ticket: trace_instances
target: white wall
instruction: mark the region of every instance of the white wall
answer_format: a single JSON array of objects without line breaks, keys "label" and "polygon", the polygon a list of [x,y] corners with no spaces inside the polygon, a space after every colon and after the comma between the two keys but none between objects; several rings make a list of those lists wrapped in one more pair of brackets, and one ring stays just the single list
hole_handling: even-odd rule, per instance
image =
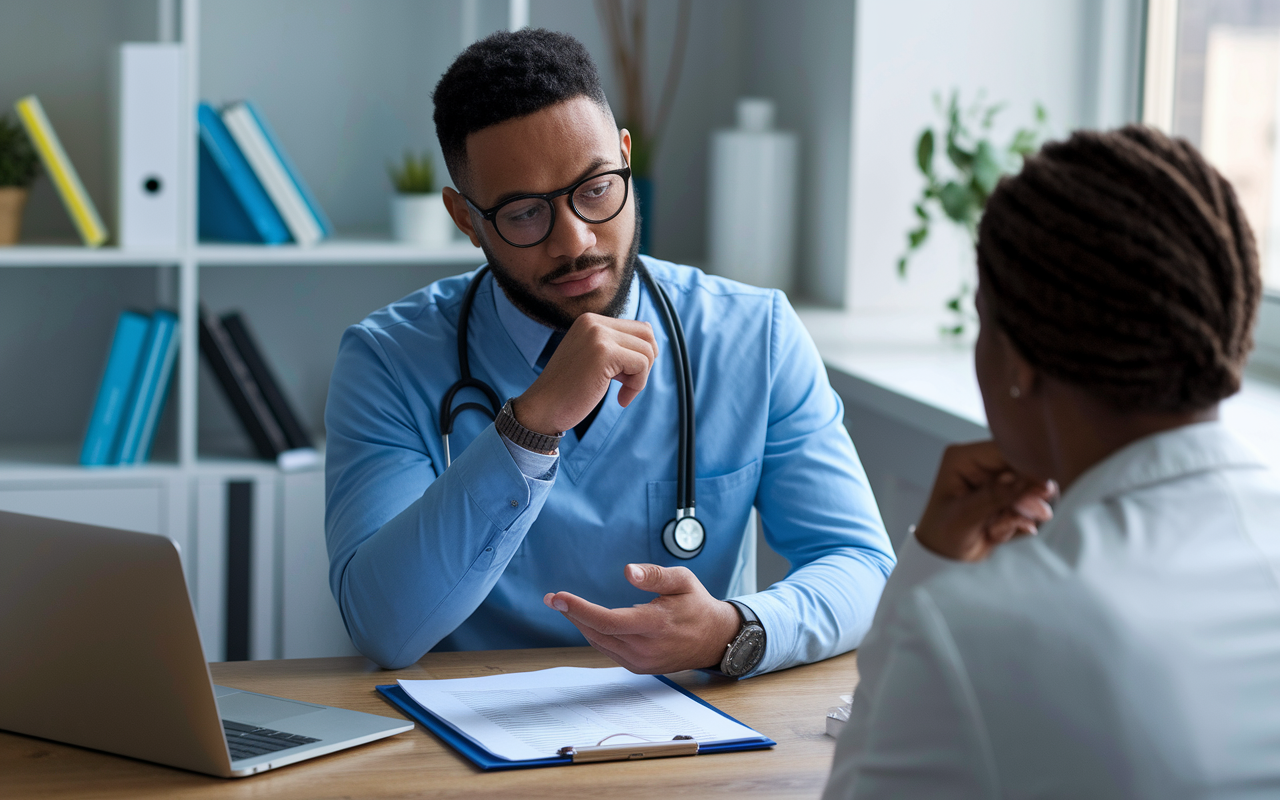
[{"label": "white wall", "polygon": [[845,306],[860,314],[941,313],[942,303],[955,292],[973,257],[966,237],[948,224],[936,226],[929,243],[912,259],[908,281],[899,281],[894,267],[905,246],[905,233],[913,224],[912,204],[923,185],[914,163],[914,145],[924,126],[939,124],[932,95],[958,88],[967,100],[983,89],[989,99],[1008,103],[997,124],[997,140],[1005,140],[1018,125],[1030,122],[1033,105],[1040,101],[1048,111],[1052,134],[1058,137],[1081,125],[1116,125],[1136,112],[1133,36],[1138,3],[1134,0],[867,0],[858,3],[856,20],[851,232]]},{"label": "white wall", "polygon": [[749,23],[744,92],[773,99],[777,105],[777,127],[800,134],[800,175],[797,268],[793,300],[838,306],[844,296],[849,220],[855,4],[847,0],[793,0],[784,4],[775,0],[753,0]]}]

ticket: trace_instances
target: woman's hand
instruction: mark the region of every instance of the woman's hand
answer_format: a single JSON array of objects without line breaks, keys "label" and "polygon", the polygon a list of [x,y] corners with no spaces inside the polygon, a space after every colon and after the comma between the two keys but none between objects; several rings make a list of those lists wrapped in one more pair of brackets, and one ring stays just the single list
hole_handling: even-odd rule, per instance
[{"label": "woman's hand", "polygon": [[996,547],[1017,535],[1034,534],[1038,525],[1051,519],[1053,513],[1048,501],[1057,495],[1057,486],[1052,480],[1040,481],[1017,474],[1005,460],[992,441],[950,446],[944,453],[928,504],[915,532],[916,539],[928,549],[947,558],[963,561],[979,561],[985,559]]}]

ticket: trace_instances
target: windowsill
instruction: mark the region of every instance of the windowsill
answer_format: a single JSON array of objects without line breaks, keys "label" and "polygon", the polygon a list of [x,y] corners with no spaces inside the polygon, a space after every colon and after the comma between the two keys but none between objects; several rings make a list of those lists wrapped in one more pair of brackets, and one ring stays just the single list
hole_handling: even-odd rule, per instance
[{"label": "windowsill", "polygon": [[[861,403],[948,441],[970,440],[985,435],[986,418],[972,364],[972,342],[944,342],[938,333],[938,319],[911,315],[854,317],[831,309],[798,309],[798,313],[813,337],[827,366],[857,379],[858,397],[845,397],[847,403]],[[1221,403],[1221,416],[1225,425],[1276,469],[1280,469],[1280,373],[1265,365],[1248,369],[1241,392]]]}]

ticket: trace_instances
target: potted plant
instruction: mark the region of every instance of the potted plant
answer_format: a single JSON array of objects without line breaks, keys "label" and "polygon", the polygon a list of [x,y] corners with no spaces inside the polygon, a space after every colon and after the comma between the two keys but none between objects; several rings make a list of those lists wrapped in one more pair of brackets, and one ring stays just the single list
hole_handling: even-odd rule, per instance
[{"label": "potted plant", "polygon": [[37,168],[37,156],[23,127],[9,115],[0,116],[0,246],[13,245],[18,241],[21,227],[22,217],[29,189],[36,176]]},{"label": "potted plant", "polygon": [[[935,96],[935,103],[946,124],[942,147],[950,164],[949,175],[941,175],[934,165],[937,142],[932,126],[922,132],[916,145],[916,165],[925,179],[925,185],[913,208],[919,224],[907,233],[907,250],[897,263],[898,277],[906,278],[908,258],[926,242],[936,212],[965,230],[971,244],[976,245],[978,223],[988,197],[1002,176],[1019,171],[1023,159],[1037,150],[1045,134],[1047,114],[1038,103],[1034,110],[1034,126],[1017,129],[1007,145],[994,144],[990,128],[1004,104],[987,104],[980,93],[969,108],[961,108],[957,91],[953,93],[945,109],[939,96]],[[972,306],[972,294],[975,288],[970,280],[965,280],[945,305],[955,319],[941,331],[948,336],[960,337],[977,321]]]},{"label": "potted plant", "polygon": [[437,190],[434,166],[429,152],[416,157],[407,150],[400,165],[388,164],[388,172],[397,193],[392,199],[392,223],[394,238],[399,241],[427,247],[442,247],[448,244],[452,235],[453,223],[443,202],[442,194]]}]

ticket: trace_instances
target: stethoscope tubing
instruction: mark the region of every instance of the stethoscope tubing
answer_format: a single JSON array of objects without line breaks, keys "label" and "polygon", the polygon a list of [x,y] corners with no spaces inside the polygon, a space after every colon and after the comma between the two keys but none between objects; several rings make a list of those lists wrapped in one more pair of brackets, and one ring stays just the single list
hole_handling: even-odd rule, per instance
[{"label": "stethoscope tubing", "polygon": [[[678,412],[677,493],[677,520],[694,516],[696,481],[696,456],[694,395],[692,369],[683,327],[669,295],[652,277],[643,263],[637,265],[637,271],[649,289],[673,346]],[[440,426],[445,454],[446,470],[451,464],[450,436],[457,416],[464,411],[474,409],[482,412],[495,421],[502,407],[502,401],[492,387],[471,375],[468,350],[469,315],[480,284],[490,268],[486,264],[475,273],[467,289],[459,312],[457,341],[460,378],[446,392],[441,401]],[[490,407],[475,402],[465,402],[455,408],[451,406],[458,392],[469,387],[482,392]]]},{"label": "stethoscope tubing", "polygon": [[[472,376],[469,367],[468,340],[469,314],[480,283],[490,268],[485,264],[476,273],[469,285],[460,308],[457,339],[460,379],[448,388],[441,402],[440,428],[445,452],[446,469],[451,466],[450,437],[456,417],[464,411],[471,409],[483,412],[492,420],[496,420],[502,404],[496,392],[486,383]],[[452,402],[457,393],[466,388],[477,389],[486,395],[490,408],[475,402],[466,402],[453,409]]]},{"label": "stethoscope tubing", "polygon": [[677,511],[693,510],[695,503],[695,485],[691,477],[695,472],[694,458],[696,454],[691,367],[682,325],[671,301],[665,290],[655,282],[644,265],[640,264],[637,268],[654,297],[655,303],[670,335],[676,356],[675,360],[679,423],[678,428],[677,477]]}]

